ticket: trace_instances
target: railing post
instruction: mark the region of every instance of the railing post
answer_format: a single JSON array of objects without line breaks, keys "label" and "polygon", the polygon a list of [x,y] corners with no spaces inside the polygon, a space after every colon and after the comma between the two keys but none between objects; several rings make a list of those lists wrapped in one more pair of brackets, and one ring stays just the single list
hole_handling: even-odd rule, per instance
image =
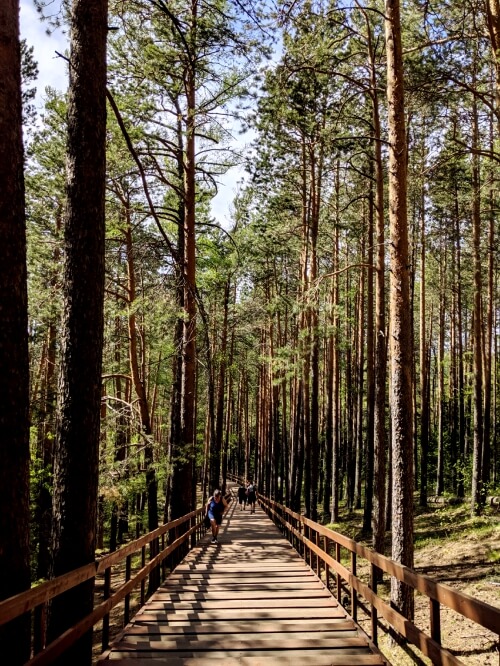
[{"label": "railing post", "polygon": [[[141,593],[140,597],[141,601],[141,608],[145,603],[145,579],[143,578],[141,582]],[[146,562],[146,548],[144,545],[141,549],[141,568],[145,566]]]},{"label": "railing post", "polygon": [[[159,587],[160,583],[160,564],[157,564],[154,569],[150,572],[149,579],[149,591],[155,591]],[[159,539],[158,537],[149,541],[149,556],[150,562],[159,552]]]},{"label": "railing post", "polygon": [[46,636],[47,603],[43,603],[34,608],[34,626],[33,649],[35,655],[39,653],[45,646]]},{"label": "railing post", "polygon": [[[336,574],[337,584],[337,599],[339,604],[341,604],[341,600],[342,586],[341,577],[339,573]],[[335,541],[336,559],[340,564],[341,558],[341,548],[339,543]]]},{"label": "railing post", "polygon": [[[329,591],[330,585],[330,580],[329,582],[330,574],[330,568],[327,562],[325,560],[325,581],[326,587]],[[326,554],[328,555],[329,553],[330,546],[330,542],[329,538],[325,536],[324,539],[324,549]]]},{"label": "railing post", "polygon": [[[318,578],[321,578],[321,559],[317,553],[316,554],[316,571]],[[318,531],[315,531],[315,544],[319,549],[319,544],[320,536]]]},{"label": "railing post", "polygon": [[[107,648],[109,644],[109,612],[103,617],[102,632],[102,651],[104,652]],[[104,580],[104,584],[103,599],[106,600],[110,597],[111,581],[111,567],[107,567],[105,570]]]},{"label": "railing post", "polygon": [[[125,596],[124,605],[124,627],[128,624],[130,620],[130,593]],[[125,581],[128,582],[131,577],[131,555],[126,556],[126,562]]]},{"label": "railing post", "polygon": [[[161,563],[162,577],[162,582],[164,582],[166,578],[166,558],[164,558]],[[161,547],[162,553],[165,548],[165,532],[163,532],[161,536]]]},{"label": "railing post", "polygon": [[[191,548],[194,548],[196,545],[196,530],[193,530],[193,531],[190,538],[191,544]],[[195,527],[196,523],[196,513],[191,519],[190,517],[189,525],[189,529]]]},{"label": "railing post", "polygon": [[[351,615],[354,621],[357,622],[357,592],[353,586],[351,586]],[[357,556],[355,552],[351,551],[351,571],[354,578],[357,574]]]},{"label": "railing post", "polygon": [[303,555],[304,549],[304,545],[301,537],[303,537],[303,526],[301,521],[300,518],[297,518],[297,524],[298,536],[297,551],[302,557]]},{"label": "railing post", "polygon": [[[310,556],[310,552],[309,548],[305,542],[304,543],[304,558],[307,564],[310,566],[309,558]],[[305,539],[309,539],[309,528],[304,522],[304,537]]]},{"label": "railing post", "polygon": [[430,624],[431,636],[437,643],[441,644],[441,634],[440,611],[440,605],[439,601],[431,598],[430,600]]},{"label": "railing post", "polygon": [[[378,643],[378,615],[376,607],[371,603],[371,631],[372,641],[377,647]],[[378,568],[373,564],[371,564],[371,588],[375,595],[377,594],[378,576]]]},{"label": "railing post", "polygon": [[[181,560],[181,547],[179,546],[178,545],[174,552],[175,553],[174,558],[174,566],[176,567],[179,563]],[[175,540],[176,542],[179,537],[179,525],[176,525],[174,529],[174,542]]]}]

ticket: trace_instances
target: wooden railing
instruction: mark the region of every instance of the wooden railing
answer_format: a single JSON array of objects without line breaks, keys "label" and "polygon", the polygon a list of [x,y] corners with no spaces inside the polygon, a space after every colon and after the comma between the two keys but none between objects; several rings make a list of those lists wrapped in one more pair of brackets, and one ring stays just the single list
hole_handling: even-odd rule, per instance
[{"label": "wooden railing", "polygon": [[[348,591],[350,598],[350,613],[356,623],[358,619],[358,607],[362,606],[371,620],[371,638],[374,644],[378,644],[379,618],[383,618],[408,642],[414,645],[436,665],[457,666],[464,664],[441,645],[440,606],[451,609],[500,636],[500,609],[490,605],[433,580],[393,561],[332,530],[312,521],[280,504],[259,494],[258,501],[265,511],[296,549],[316,572],[319,578],[324,573],[327,589],[333,589],[340,603],[344,588]],[[376,594],[381,575],[381,571],[409,586],[429,598],[429,617],[430,635],[418,627]],[[366,584],[357,575],[358,557],[368,562],[370,583]],[[347,550],[350,561],[350,570],[341,563],[342,549]],[[363,598],[369,605],[363,604],[359,597]]]},{"label": "wooden railing", "polygon": [[[206,531],[203,524],[204,508],[200,508],[180,518],[168,523],[94,562],[44,583],[37,587],[0,602],[0,626],[27,613],[32,613],[32,624],[33,628],[32,645],[33,658],[26,663],[31,666],[49,664],[64,652],[102,619],[102,650],[107,649],[109,641],[109,612],[123,601],[123,625],[128,624],[131,614],[130,607],[131,593],[140,583],[140,596],[136,610],[146,602],[146,578],[149,578],[149,592],[153,591],[166,576],[167,569],[172,570],[183,558],[189,546],[193,547]],[[47,607],[51,600],[76,586],[98,576],[104,576],[103,600],[95,606],[94,611],[50,643],[46,645],[46,621]],[[124,582],[112,592],[111,587],[112,568],[125,562]],[[132,562],[134,554],[140,561],[140,568],[132,574]]]}]

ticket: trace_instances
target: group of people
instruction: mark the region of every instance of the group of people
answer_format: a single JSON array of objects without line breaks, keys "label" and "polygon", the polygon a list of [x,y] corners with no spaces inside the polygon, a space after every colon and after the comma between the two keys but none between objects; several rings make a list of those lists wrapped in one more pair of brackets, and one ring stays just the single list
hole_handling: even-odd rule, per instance
[{"label": "group of people", "polygon": [[[207,504],[206,510],[206,514],[210,522],[212,534],[211,544],[218,544],[218,535],[223,515],[229,505],[221,490],[216,489]],[[255,513],[256,497],[256,488],[252,481],[248,481],[247,485],[242,484],[238,490],[238,501],[241,509],[245,510],[247,504],[249,504],[251,513]]]},{"label": "group of people", "polygon": [[238,499],[240,510],[246,510],[247,503],[250,507],[250,513],[255,513],[256,497],[256,490],[255,486],[252,481],[249,481],[247,485],[241,484],[238,490]]}]

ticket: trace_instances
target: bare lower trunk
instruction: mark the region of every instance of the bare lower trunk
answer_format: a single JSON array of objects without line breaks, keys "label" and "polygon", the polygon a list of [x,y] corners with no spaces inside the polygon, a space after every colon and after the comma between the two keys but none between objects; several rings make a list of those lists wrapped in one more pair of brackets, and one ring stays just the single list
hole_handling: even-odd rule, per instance
[{"label": "bare lower trunk", "polygon": [[[407,150],[404,105],[404,85],[399,0],[386,0],[386,17],[385,22],[387,65],[387,89],[389,132],[389,203],[391,274],[390,303],[391,412],[392,426],[392,463],[393,477],[392,510],[393,534],[392,556],[394,560],[409,567],[413,567],[413,470],[408,463],[412,458],[413,427],[412,392],[412,338],[410,312],[407,203]],[[413,618],[414,604],[412,589],[393,578],[391,586],[391,603],[409,619]]]},{"label": "bare lower trunk", "polygon": [[[0,135],[3,157],[0,161],[0,308],[1,315],[0,344],[0,536],[2,543],[0,550],[0,600],[28,589],[30,584],[29,535],[29,419],[28,415],[29,389],[26,250],[21,95],[21,67],[19,33],[19,3],[15,0],[3,0],[0,6]],[[16,666],[29,660],[30,614],[0,628],[0,652],[5,662]]]},{"label": "bare lower trunk", "polygon": [[[481,273],[482,269],[480,248],[481,232],[480,188],[479,171],[479,155],[473,154],[473,203],[472,220],[473,242],[474,285],[473,338],[473,399],[474,429],[472,482],[471,495],[471,510],[472,514],[480,513],[480,508],[483,502],[482,474],[481,470],[483,439],[483,388],[482,383],[483,379],[482,354],[482,313],[481,300],[482,280]],[[478,149],[478,113],[476,101],[474,102],[473,137],[473,145]]]},{"label": "bare lower trunk", "polygon": [[[65,220],[64,312],[62,330],[61,365],[54,471],[53,526],[52,540],[53,550],[52,576],[57,576],[94,561],[96,536],[100,405],[103,336],[105,183],[107,2],[103,0],[75,0],[72,5],[71,28],[71,57],[68,114],[67,205]],[[52,639],[91,611],[93,585],[90,581],[57,598],[51,608],[49,634]],[[91,664],[91,631],[64,656],[64,663]]]}]

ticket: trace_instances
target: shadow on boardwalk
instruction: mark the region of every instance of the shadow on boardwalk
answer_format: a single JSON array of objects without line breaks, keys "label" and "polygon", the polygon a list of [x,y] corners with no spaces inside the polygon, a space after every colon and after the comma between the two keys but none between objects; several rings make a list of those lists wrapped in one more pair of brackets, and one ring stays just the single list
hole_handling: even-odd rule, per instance
[{"label": "shadow on boardwalk", "polygon": [[298,555],[259,507],[254,515],[240,509],[233,500],[219,533],[219,543],[211,545],[209,534],[188,555],[118,637],[98,663],[114,662],[115,666],[139,666],[159,662],[182,666],[199,666],[222,661],[224,666],[245,665],[300,664],[306,666],[343,665],[347,666],[385,664],[384,659],[378,654],[373,653],[365,637],[313,572]]}]

